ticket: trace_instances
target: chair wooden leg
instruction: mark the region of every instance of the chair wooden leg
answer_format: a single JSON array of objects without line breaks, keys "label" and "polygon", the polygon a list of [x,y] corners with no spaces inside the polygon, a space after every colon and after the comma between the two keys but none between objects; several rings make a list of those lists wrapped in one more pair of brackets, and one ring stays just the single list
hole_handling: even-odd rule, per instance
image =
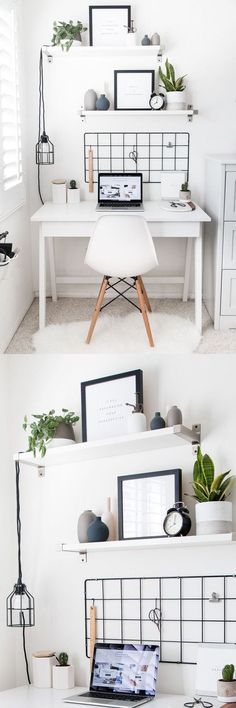
[{"label": "chair wooden leg", "polygon": [[101,285],[96,303],[91,321],[91,322],[86,340],[85,340],[87,344],[89,344],[91,340],[93,333],[99,314],[102,304],[107,286],[107,279],[104,277]]},{"label": "chair wooden leg", "polygon": [[149,321],[146,309],[146,306],[139,278],[137,278],[136,283],[135,283],[137,291],[139,303],[141,310],[148,339],[150,347],[155,347],[154,343],[151,330]]},{"label": "chair wooden leg", "polygon": [[142,291],[143,293],[145,303],[147,308],[149,312],[152,312],[152,309],[150,303],[145,286],[144,285],[143,281],[141,276],[138,276],[141,286]]}]

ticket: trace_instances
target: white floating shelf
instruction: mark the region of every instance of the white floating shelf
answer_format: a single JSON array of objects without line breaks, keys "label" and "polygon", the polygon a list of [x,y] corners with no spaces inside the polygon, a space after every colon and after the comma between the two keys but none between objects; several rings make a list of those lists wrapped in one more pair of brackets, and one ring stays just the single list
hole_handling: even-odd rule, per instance
[{"label": "white floating shelf", "polygon": [[56,550],[61,552],[76,553],[80,554],[83,561],[86,561],[87,554],[101,552],[131,551],[138,550],[158,549],[162,548],[165,549],[176,547],[179,549],[184,548],[200,546],[213,546],[226,545],[236,543],[236,533],[224,533],[226,534],[206,535],[181,537],[171,538],[167,537],[124,541],[117,541],[94,543],[76,543],[72,544],[66,543],[57,544]]},{"label": "white floating shelf", "polygon": [[150,116],[158,118],[163,117],[167,118],[171,116],[182,117],[187,117],[189,121],[192,121],[194,115],[198,115],[198,109],[193,109],[191,106],[184,110],[166,110],[166,109],[157,111],[149,109],[145,110],[114,110],[110,109],[105,111],[97,111],[99,110],[89,111],[82,109],[78,112],[82,120],[84,120],[87,118],[96,118],[100,115],[108,117],[119,116],[132,116],[133,118],[139,116]]},{"label": "white floating shelf", "polygon": [[74,464],[78,464],[88,461],[111,457],[117,457],[132,454],[139,454],[143,452],[148,452],[152,450],[165,449],[186,445],[190,445],[195,449],[200,442],[200,425],[194,425],[191,429],[181,425],[177,425],[159,430],[133,434],[110,438],[92,442],[79,443],[53,448],[49,448],[43,458],[39,455],[33,456],[31,452],[19,453],[13,458],[23,464],[38,468],[40,476],[44,474],[45,467]]},{"label": "white floating shelf", "polygon": [[103,47],[82,45],[80,46],[71,47],[68,52],[60,47],[54,46],[44,45],[43,50],[49,61],[52,61],[54,57],[74,57],[78,58],[89,57],[91,58],[96,57],[105,57],[110,55],[115,56],[115,55],[127,57],[134,57],[141,56],[162,58],[163,48],[159,45],[152,45],[148,46],[138,45],[132,47],[124,46],[107,46]]}]

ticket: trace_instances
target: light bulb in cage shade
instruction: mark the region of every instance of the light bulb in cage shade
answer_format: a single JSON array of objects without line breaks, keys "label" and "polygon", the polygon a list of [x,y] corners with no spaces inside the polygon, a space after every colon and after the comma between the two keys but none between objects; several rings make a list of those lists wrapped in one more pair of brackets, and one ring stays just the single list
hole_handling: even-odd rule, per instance
[{"label": "light bulb in cage shade", "polygon": [[7,626],[12,627],[30,627],[35,625],[35,612],[34,599],[24,583],[19,582],[14,585],[12,593],[7,597]]},{"label": "light bulb in cage shade", "polygon": [[36,146],[36,165],[50,165],[54,164],[54,146],[44,130]]}]

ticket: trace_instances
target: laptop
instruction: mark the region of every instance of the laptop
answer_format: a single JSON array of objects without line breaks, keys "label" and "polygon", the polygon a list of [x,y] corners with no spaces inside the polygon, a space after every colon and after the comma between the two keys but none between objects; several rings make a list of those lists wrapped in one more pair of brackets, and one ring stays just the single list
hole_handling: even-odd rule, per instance
[{"label": "laptop", "polygon": [[155,697],[156,692],[159,657],[159,647],[155,645],[143,644],[133,644],[95,643],[89,691],[81,694],[77,694],[64,699],[65,703],[95,705],[116,708],[126,708],[138,706],[151,700]]},{"label": "laptop", "polygon": [[98,173],[98,202],[96,210],[101,212],[106,211],[118,210],[123,211],[129,210],[138,211],[143,211],[143,178],[142,173]]}]

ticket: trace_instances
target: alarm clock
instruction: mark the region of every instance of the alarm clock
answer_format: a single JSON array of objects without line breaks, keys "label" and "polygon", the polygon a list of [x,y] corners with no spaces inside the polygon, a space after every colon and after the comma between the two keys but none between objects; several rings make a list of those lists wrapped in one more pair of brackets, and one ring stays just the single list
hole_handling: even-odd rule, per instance
[{"label": "alarm clock", "polygon": [[186,536],[189,532],[191,528],[191,519],[189,515],[189,511],[185,505],[181,502],[177,502],[168,511],[163,523],[163,528],[167,536],[172,537],[182,536]]},{"label": "alarm clock", "polygon": [[165,108],[165,98],[164,94],[161,93],[157,94],[154,92],[153,92],[150,97],[149,104],[152,110],[160,110],[164,108]]}]

